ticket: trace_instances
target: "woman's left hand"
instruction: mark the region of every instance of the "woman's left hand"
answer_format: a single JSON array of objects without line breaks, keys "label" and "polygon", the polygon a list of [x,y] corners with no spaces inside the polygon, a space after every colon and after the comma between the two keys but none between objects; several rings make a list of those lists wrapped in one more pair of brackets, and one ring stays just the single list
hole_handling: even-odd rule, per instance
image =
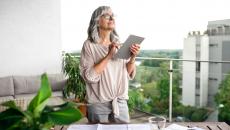
[{"label": "woman's left hand", "polygon": [[140,49],[140,45],[138,44],[132,44],[131,48],[130,46],[130,51],[132,52],[132,56],[136,57],[139,53]]}]

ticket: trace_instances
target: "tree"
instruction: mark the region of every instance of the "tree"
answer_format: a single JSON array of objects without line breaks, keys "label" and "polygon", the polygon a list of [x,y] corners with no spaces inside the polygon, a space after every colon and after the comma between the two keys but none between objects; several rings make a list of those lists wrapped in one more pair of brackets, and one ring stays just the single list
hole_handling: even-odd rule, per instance
[{"label": "tree", "polygon": [[[157,82],[157,88],[158,94],[153,96],[152,99],[152,103],[151,103],[153,106],[153,113],[164,114],[168,114],[169,102],[169,75],[167,69],[168,71],[168,63],[164,62],[162,64],[161,62],[160,68],[157,74],[159,76],[159,80]],[[173,84],[173,94],[172,92],[173,100],[173,107],[175,107],[180,104],[179,101],[179,94],[178,88],[179,90],[178,84]],[[177,78],[178,78],[178,76],[174,76]],[[178,79],[173,79],[176,80],[180,80]]]},{"label": "tree", "polygon": [[230,124],[230,93],[229,95],[230,89],[230,73],[229,73],[222,82],[219,87],[219,89],[215,97],[215,100],[216,102],[219,107],[218,119],[219,121],[223,121],[229,124]]},{"label": "tree", "polygon": [[[169,66],[169,61],[163,60],[144,60],[138,68],[137,70],[137,74],[134,81],[136,82],[137,81],[141,83],[143,91],[143,95],[146,100],[148,100],[149,101],[145,103],[151,108],[151,112],[161,114],[168,114],[169,102],[169,76],[168,72]],[[180,57],[181,52],[177,50],[173,51],[161,50],[159,51],[142,51],[140,55],[140,56],[147,57],[168,58],[176,58]],[[181,74],[179,73],[173,73],[173,107],[174,107],[181,103],[179,103],[179,82],[181,78]],[[177,62],[173,62],[173,68],[179,68],[179,63]]]}]

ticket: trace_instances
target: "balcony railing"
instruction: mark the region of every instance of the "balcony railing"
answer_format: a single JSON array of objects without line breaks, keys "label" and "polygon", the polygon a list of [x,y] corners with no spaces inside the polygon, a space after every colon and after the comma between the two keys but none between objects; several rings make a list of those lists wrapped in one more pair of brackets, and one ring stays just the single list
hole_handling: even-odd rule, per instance
[{"label": "balcony railing", "polygon": [[[206,63],[212,63],[224,65],[222,64],[228,64],[230,67],[230,61],[226,61],[208,60],[203,60],[183,59],[179,59],[165,58],[161,58],[141,57],[137,57],[136,59],[137,71],[142,67],[146,67],[143,69],[147,69],[150,71],[145,71],[150,73],[151,70],[153,74],[154,72],[155,74],[153,67],[149,66],[148,67],[141,64],[139,64],[146,60],[153,61],[159,61],[164,62],[166,66],[162,72],[163,73],[168,73],[168,77],[167,77],[169,82],[168,87],[168,95],[169,93],[168,100],[168,118],[169,122],[172,122],[172,118],[173,112],[172,113],[173,105],[173,82],[179,82],[179,84],[177,83],[179,89],[181,89],[181,86],[184,86],[180,83],[184,80],[182,78],[178,81],[173,81],[173,75],[177,73],[182,77],[182,75],[190,75],[189,73],[183,74],[183,72],[182,70],[184,66],[182,65],[186,62],[187,63],[194,63],[195,68],[192,69],[194,69],[195,77],[193,78],[204,78],[201,76],[197,76],[195,75],[201,74],[196,72],[199,71],[203,71],[201,70],[197,70],[196,67],[197,64],[195,63],[201,63],[199,64]],[[195,86],[195,90],[194,90],[195,96],[194,94],[194,99],[197,100],[195,104],[194,102],[194,105],[200,105],[197,107],[206,107],[202,105],[203,97],[199,94],[203,93],[201,94],[205,93],[207,97],[208,96],[207,92],[203,92],[207,89],[202,88],[202,91],[200,87],[199,90],[196,90],[196,88],[199,86]],[[208,74],[213,75],[220,75],[222,76],[221,80],[222,78],[229,74],[225,73],[222,73],[222,71],[214,72],[214,73],[210,71],[213,71],[206,68],[207,70],[208,75],[207,82],[211,82]],[[130,84],[130,86],[143,87],[137,79],[134,85],[132,81]],[[136,77],[137,76],[142,77],[139,75],[143,75],[144,71],[143,74],[141,71],[141,73],[137,73]],[[174,64],[177,63],[177,65],[178,69],[177,67],[176,69]],[[144,80],[148,80],[149,77],[143,77],[147,79]],[[148,97],[143,97],[147,100],[148,100]],[[81,56],[75,56],[79,58]],[[146,76],[151,76],[151,74],[150,74]],[[195,82],[199,81],[200,83],[200,80],[195,81]],[[230,68],[229,66],[229,70],[230,72]],[[139,90],[143,91],[142,89]],[[196,91],[199,91],[199,93],[197,92]],[[180,102],[182,102],[181,99]],[[204,73],[206,72],[201,72]],[[210,77],[213,78],[215,77]],[[219,83],[221,82],[220,80]],[[208,105],[208,100],[207,103]],[[156,113],[151,113],[154,114]]]},{"label": "balcony railing", "polygon": [[[194,62],[203,63],[208,63],[225,64],[229,64],[230,66],[230,61],[225,61],[209,60],[198,60],[184,59],[180,59],[164,58],[159,58],[143,57],[138,57],[136,58],[138,61],[149,60],[155,60],[164,61],[169,63],[168,66],[167,70],[169,75],[169,114],[168,112],[169,122],[173,121],[172,120],[172,105],[173,99],[172,94],[173,78],[173,73],[177,72],[175,71],[181,72],[180,69],[182,69],[183,65],[183,63],[181,63],[182,65],[182,67],[180,66],[178,66],[182,68],[174,68],[173,67],[173,63],[178,62],[191,62],[196,63]],[[221,75],[227,75],[223,73],[223,74],[220,72],[218,72],[222,74]]]}]

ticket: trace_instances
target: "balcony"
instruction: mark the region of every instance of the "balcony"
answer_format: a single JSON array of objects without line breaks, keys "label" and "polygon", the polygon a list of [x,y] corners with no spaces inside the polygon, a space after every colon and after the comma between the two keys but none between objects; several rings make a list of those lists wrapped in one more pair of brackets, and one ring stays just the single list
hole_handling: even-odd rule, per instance
[{"label": "balcony", "polygon": [[[209,63],[224,64],[229,64],[229,61],[201,61],[181,59],[159,58],[142,57],[138,57],[136,62],[137,70],[136,76],[134,80],[130,81],[129,98],[135,100],[133,111],[131,111],[131,123],[144,123],[148,122],[148,118],[152,116],[161,115],[167,117],[167,122],[176,122],[179,124],[190,127],[195,126],[209,130],[216,129],[224,129],[228,128],[228,125],[224,123],[218,123],[217,116],[217,108],[207,103],[205,106],[201,104],[202,100],[201,98],[207,96],[208,99],[208,95],[201,95],[200,87],[204,92],[205,88],[200,86],[200,83],[204,82],[199,80],[203,79],[204,80],[204,76],[197,76],[197,74],[201,74],[205,72],[198,73],[195,68],[193,74],[191,73],[183,74],[183,62]],[[183,81],[183,75],[187,75],[195,80],[193,84],[189,84],[190,80],[186,85],[191,85],[195,91],[190,93],[194,93],[194,102],[193,107],[187,106],[183,110],[179,107],[184,103],[182,98],[183,84],[180,82],[186,83],[186,81]],[[192,114],[191,111],[195,111],[195,107],[199,111],[205,110],[207,114],[202,114],[207,117],[202,119],[202,123],[189,123],[192,122],[201,122],[201,120],[195,120],[195,112],[193,118],[188,119],[188,115],[190,118]],[[163,96],[169,104],[163,104],[167,106],[154,106],[154,104],[163,105],[158,102],[156,102],[151,99],[151,95],[155,95],[155,98]],[[158,87],[163,87],[157,85],[162,84],[165,90],[164,92],[161,88],[160,93]],[[205,74],[207,82],[209,84],[209,74]],[[85,123],[88,121],[85,119],[80,123]],[[210,75],[217,74],[215,70],[215,73],[207,72],[211,74]],[[185,109],[194,109],[189,112]],[[207,101],[212,103],[215,101]],[[164,110],[166,111],[161,111],[160,109]],[[203,71],[202,69],[198,71]],[[199,84],[199,89],[197,86]],[[178,103],[177,105],[174,103]],[[199,96],[196,95],[199,94]],[[160,100],[160,98],[157,99]]]},{"label": "balcony", "polygon": [[[145,117],[155,115],[162,115],[166,117],[169,122],[182,121],[182,122],[189,121],[197,121],[191,118],[191,112],[189,116],[187,110],[190,109],[193,111],[192,109],[197,109],[198,111],[202,111],[205,117],[201,121],[217,121],[217,108],[214,104],[215,104],[214,99],[209,99],[210,94],[216,93],[215,90],[208,88],[210,86],[218,88],[220,86],[215,86],[209,79],[210,75],[219,75],[215,69],[215,73],[211,72],[204,74],[203,70],[199,70],[202,72],[197,73],[196,69],[191,73],[183,73],[187,69],[190,71],[188,66],[182,66],[185,61],[189,63],[193,62],[197,62],[201,63],[216,63],[217,65],[221,64],[229,64],[229,61],[202,61],[182,59],[159,58],[141,57],[137,57],[136,65],[137,67],[137,71],[136,76],[134,80],[130,81],[129,97],[135,101],[135,110],[131,115],[132,122],[142,122]],[[190,101],[190,104],[185,101],[189,99],[183,99],[183,84],[191,86],[189,91],[190,95],[186,98],[194,98],[193,105]],[[161,98],[166,99],[166,103],[157,102]],[[191,81],[182,81],[184,80],[188,80],[187,77],[191,77]],[[191,106],[185,107],[181,104],[186,104]],[[164,87],[163,89],[159,89],[159,87]],[[161,105],[157,107],[155,104]],[[202,76],[197,76],[198,73]],[[227,75],[224,72],[223,75]],[[135,98],[136,95],[139,98]],[[194,113],[194,119],[196,114]],[[183,69],[183,67],[188,67]],[[150,96],[154,95],[154,97]],[[196,95],[199,94],[199,96]],[[219,83],[214,83],[215,84]]]},{"label": "balcony", "polygon": [[[201,86],[198,90],[197,86],[204,82],[200,78],[207,79],[207,83],[209,83],[211,78],[207,74],[199,77],[198,81],[196,74],[197,75],[195,67],[193,67],[194,72],[190,73],[184,73],[186,69],[183,65],[184,62],[209,62],[214,62],[218,65],[219,64],[229,64],[229,61],[201,61],[181,59],[163,58],[137,57],[136,65],[137,67],[137,72],[134,80],[130,81],[129,95],[131,102],[129,101],[130,109],[134,111],[130,111],[131,119],[131,123],[144,123],[148,122],[148,118],[152,116],[161,115],[167,118],[168,125],[173,122],[183,125],[192,127],[192,126],[196,125],[206,129],[211,130],[208,128],[221,127],[225,128],[228,126],[224,123],[217,122],[217,108],[212,106],[208,102],[213,102],[208,99],[210,90],[215,91],[210,88],[206,93],[199,91],[208,89]],[[188,99],[183,99],[183,85],[190,85],[195,91],[193,92],[190,90],[191,95],[187,95],[187,97],[192,98],[194,95],[194,104],[190,104],[185,101]],[[87,123],[87,119],[83,118],[79,123]],[[203,100],[208,100],[205,106],[202,104]],[[182,81],[188,78],[189,76],[192,80],[190,81]],[[191,121],[194,122],[194,121],[202,122],[204,123],[191,123]],[[197,115],[199,118],[199,114],[205,116],[197,119]],[[228,74],[224,73],[221,77],[228,76]],[[217,71],[214,73],[209,73],[212,75],[217,75]],[[207,99],[200,99],[203,97],[207,96]],[[209,85],[214,88],[219,86]],[[193,106],[187,106],[182,104],[188,104]],[[201,94],[197,97],[197,93]],[[216,123],[208,123],[211,121]],[[203,78],[206,76],[208,78]],[[190,69],[187,70],[191,71]],[[76,56],[78,58],[80,57]],[[195,112],[198,111],[198,113]],[[199,119],[202,118],[202,120]],[[215,126],[212,125],[215,124]],[[65,127],[62,128],[65,129]]]},{"label": "balcony", "polygon": [[[134,98],[130,104],[133,111],[131,111],[131,122],[136,123],[142,123],[147,122],[147,118],[154,115],[162,115],[166,117],[168,122],[181,122],[188,126],[185,122],[197,121],[197,116],[204,115],[199,122],[208,121],[212,121],[217,122],[217,107],[214,101],[214,96],[217,91],[220,84],[229,74],[230,61],[201,61],[199,57],[202,45],[198,43],[196,55],[198,56],[197,60],[184,59],[162,58],[138,57],[136,62],[137,68],[137,74],[135,79],[130,82],[130,98]],[[62,46],[60,34],[64,32],[61,28],[60,13],[60,0],[42,1],[37,0],[29,2],[13,1],[2,0],[0,4],[2,8],[1,13],[1,25],[0,23],[2,37],[0,39],[1,46],[0,49],[1,54],[0,57],[1,61],[0,64],[1,68],[0,73],[0,77],[12,75],[27,75],[40,74],[45,71],[49,73],[58,73],[61,69],[61,50]],[[168,28],[164,29],[161,27],[172,27],[170,26],[160,26],[159,31],[172,30],[170,35],[163,33],[163,37],[155,37],[161,32],[156,31],[156,34],[152,35],[148,38],[154,41],[158,38],[159,43],[169,45],[168,42],[162,42],[163,39],[169,39],[170,43],[178,43],[172,40],[176,37],[184,39],[178,35],[174,35],[181,29],[174,30]],[[139,28],[134,28],[138,33],[143,32],[150,27],[155,28],[159,24],[152,24],[154,21],[148,20],[149,23],[141,24],[146,26],[134,26]],[[210,58],[217,60],[219,55],[224,55],[228,58],[228,40],[225,39],[223,48],[226,53],[211,53]],[[208,30],[208,34],[213,37],[219,32],[228,38],[229,34],[229,26],[224,25],[223,30],[217,31]],[[65,36],[73,36],[74,39],[69,40],[75,45],[83,41],[84,37],[76,37],[76,32],[71,33],[66,33]],[[209,49],[221,52],[219,44],[210,41]],[[78,30],[81,35],[83,31],[78,26],[74,27],[68,21],[79,24],[75,20],[64,20],[71,26],[71,29]],[[67,13],[71,17],[81,15],[83,11],[70,11],[74,14]],[[75,9],[82,9],[75,6],[86,7],[79,4],[72,4]],[[124,17],[124,19],[120,17],[124,21],[132,21],[130,17]],[[207,123],[208,125],[204,128],[212,129],[211,123]],[[219,129],[223,129],[219,123],[214,123]],[[202,67],[204,63],[209,63],[208,68]],[[139,2],[142,4],[149,5],[144,2]],[[171,23],[166,20],[164,24]],[[82,122],[86,123],[85,117]],[[147,15],[146,19],[152,16]],[[178,21],[183,23],[183,19]],[[120,10],[120,4],[117,4]],[[70,49],[76,49],[74,46]],[[128,25],[124,22],[124,26]],[[197,109],[198,113],[194,113]],[[126,31],[131,33],[131,30]],[[77,16],[76,20],[79,21]],[[123,33],[121,36],[125,36]],[[4,92],[0,89],[3,94]],[[156,25],[155,27],[151,25]],[[73,41],[77,39],[78,41]],[[65,41],[64,43],[69,43]],[[221,104],[219,105],[225,107]]]}]

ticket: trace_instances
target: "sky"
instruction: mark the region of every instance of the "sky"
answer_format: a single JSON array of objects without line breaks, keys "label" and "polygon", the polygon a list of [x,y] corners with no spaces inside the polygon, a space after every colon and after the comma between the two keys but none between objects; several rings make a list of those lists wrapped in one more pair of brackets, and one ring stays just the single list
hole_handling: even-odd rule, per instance
[{"label": "sky", "polygon": [[61,24],[62,46],[62,50],[69,52],[79,50],[81,50],[83,44],[87,37],[87,31],[90,19],[93,12],[97,7],[104,5],[110,6],[116,16],[115,20],[116,24],[116,29],[120,37],[120,41],[124,42],[129,35],[132,34],[144,37],[145,39],[141,45],[141,49],[145,50],[146,49],[150,50],[159,49],[183,49],[183,41],[187,36],[188,32],[193,31],[201,31],[202,34],[207,28],[208,21],[212,21],[226,19],[230,19],[230,10],[229,6],[230,4],[230,0],[61,0]]}]

